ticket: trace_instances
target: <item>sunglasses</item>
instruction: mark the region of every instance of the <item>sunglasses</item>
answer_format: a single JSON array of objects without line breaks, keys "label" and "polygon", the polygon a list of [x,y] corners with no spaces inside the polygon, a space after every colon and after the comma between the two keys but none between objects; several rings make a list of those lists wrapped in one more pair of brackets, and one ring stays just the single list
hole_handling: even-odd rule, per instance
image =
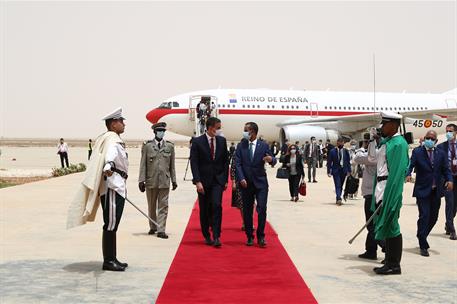
[{"label": "sunglasses", "polygon": [[433,140],[433,141],[437,139],[433,137],[425,137],[426,140]]}]

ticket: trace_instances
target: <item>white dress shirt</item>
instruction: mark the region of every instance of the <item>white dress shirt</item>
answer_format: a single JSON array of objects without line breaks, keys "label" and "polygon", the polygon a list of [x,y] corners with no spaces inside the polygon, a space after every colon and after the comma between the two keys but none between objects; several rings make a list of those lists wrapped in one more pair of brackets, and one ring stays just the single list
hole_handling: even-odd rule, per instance
[{"label": "white dress shirt", "polygon": [[254,144],[252,146],[252,159],[255,154],[256,147],[257,143],[257,138],[253,141],[249,141],[249,145],[248,147],[252,144],[250,143]]},{"label": "white dress shirt", "polygon": [[58,145],[58,152],[63,153],[68,153],[68,147],[67,143],[64,142],[64,143]]},{"label": "white dress shirt", "polygon": [[163,144],[164,140],[163,139],[160,141],[159,141],[155,138],[154,140],[157,146],[160,147],[159,149],[163,147]]}]

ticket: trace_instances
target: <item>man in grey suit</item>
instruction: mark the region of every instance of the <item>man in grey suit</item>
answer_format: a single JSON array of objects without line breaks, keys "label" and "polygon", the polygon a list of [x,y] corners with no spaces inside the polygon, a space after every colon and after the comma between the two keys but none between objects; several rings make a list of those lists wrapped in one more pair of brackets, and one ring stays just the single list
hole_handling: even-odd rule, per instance
[{"label": "man in grey suit", "polygon": [[168,235],[165,233],[166,223],[168,212],[168,200],[170,188],[170,179],[172,183],[172,191],[177,188],[175,165],[175,157],[174,144],[163,139],[166,129],[166,123],[160,122],[152,126],[155,135],[154,139],[143,143],[140,165],[139,188],[141,192],[146,192],[148,202],[149,216],[160,225],[158,227],[150,222],[150,226],[149,235],[157,233],[157,237],[167,239]]},{"label": "man in grey suit", "polygon": [[303,157],[308,165],[308,181],[311,182],[311,169],[312,171],[313,183],[317,183],[316,176],[316,169],[319,159],[320,151],[319,146],[316,142],[315,136],[311,137],[311,142],[306,145]]}]

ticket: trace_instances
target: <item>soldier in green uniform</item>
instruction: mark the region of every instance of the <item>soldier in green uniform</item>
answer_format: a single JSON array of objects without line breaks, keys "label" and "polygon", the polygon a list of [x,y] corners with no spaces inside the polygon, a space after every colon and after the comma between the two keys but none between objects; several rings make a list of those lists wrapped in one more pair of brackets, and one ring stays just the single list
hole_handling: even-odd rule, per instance
[{"label": "soldier in green uniform", "polygon": [[386,257],[384,266],[373,268],[374,272],[380,275],[401,274],[401,269],[400,264],[402,253],[402,237],[398,220],[402,203],[402,196],[405,177],[409,162],[408,149],[408,144],[398,131],[402,116],[395,113],[382,113],[381,139],[378,148],[374,151],[375,155],[377,162],[377,168],[372,207],[372,211],[376,210],[377,206],[383,204],[375,220],[375,239],[380,241],[385,239],[386,247]]},{"label": "soldier in green uniform", "polygon": [[168,237],[165,231],[168,212],[168,202],[170,187],[170,179],[172,184],[172,191],[177,188],[175,165],[175,155],[174,144],[163,139],[166,131],[166,123],[160,122],[152,126],[155,135],[154,139],[143,143],[140,165],[139,184],[139,188],[141,192],[146,192],[148,202],[149,216],[158,223],[157,227],[153,223],[149,223],[150,227],[149,234],[151,235],[157,233],[157,237],[167,239]]}]

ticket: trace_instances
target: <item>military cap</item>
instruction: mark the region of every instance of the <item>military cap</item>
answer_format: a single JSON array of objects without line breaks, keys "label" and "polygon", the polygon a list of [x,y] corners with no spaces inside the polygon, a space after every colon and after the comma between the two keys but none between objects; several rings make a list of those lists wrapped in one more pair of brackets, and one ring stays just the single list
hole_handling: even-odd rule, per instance
[{"label": "military cap", "polygon": [[402,119],[402,115],[392,112],[381,112],[381,124],[387,123],[390,122],[396,122],[400,123],[401,119]]},{"label": "military cap", "polygon": [[122,109],[123,108],[119,107],[105,116],[102,120],[109,120],[114,119],[125,120],[125,119],[122,115]]},{"label": "military cap", "polygon": [[150,127],[154,130],[166,130],[167,124],[164,122],[159,122],[155,124]]}]

